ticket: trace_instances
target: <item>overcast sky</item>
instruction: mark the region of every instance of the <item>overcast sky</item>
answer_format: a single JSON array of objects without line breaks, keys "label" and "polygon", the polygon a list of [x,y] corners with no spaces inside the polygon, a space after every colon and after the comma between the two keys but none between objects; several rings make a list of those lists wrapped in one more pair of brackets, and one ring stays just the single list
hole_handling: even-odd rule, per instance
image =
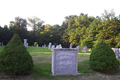
[{"label": "overcast sky", "polygon": [[120,0],[0,0],[0,24],[1,26],[8,25],[9,27],[9,22],[12,21],[14,21],[14,18],[18,16],[23,18],[26,19],[29,17],[35,16],[39,18],[44,21],[45,21],[45,24],[49,24],[52,25],[57,24],[61,25],[64,20],[65,20],[65,16],[74,15],[79,15],[81,13],[88,14],[88,16],[92,16],[96,17],[97,16],[101,16],[101,13],[103,13],[105,9],[111,11],[109,10],[114,9],[114,12],[117,14],[114,16],[118,16],[120,13]]}]

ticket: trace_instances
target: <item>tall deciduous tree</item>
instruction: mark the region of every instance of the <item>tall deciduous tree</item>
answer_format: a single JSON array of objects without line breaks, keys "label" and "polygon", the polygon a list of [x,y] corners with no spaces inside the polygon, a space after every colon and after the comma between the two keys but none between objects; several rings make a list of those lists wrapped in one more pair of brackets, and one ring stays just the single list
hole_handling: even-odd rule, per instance
[{"label": "tall deciduous tree", "polygon": [[10,21],[10,27],[9,25],[10,31],[12,34],[13,35],[15,33],[19,34],[19,35],[23,42],[24,37],[25,38],[27,38],[27,20],[20,17],[15,17],[15,21]]},{"label": "tall deciduous tree", "polygon": [[28,21],[31,23],[27,23],[30,25],[28,26],[31,26],[33,30],[34,42],[36,41],[35,32],[36,31],[42,28],[43,26],[44,20],[43,22],[40,18],[33,16],[35,17],[29,18],[28,17]]}]

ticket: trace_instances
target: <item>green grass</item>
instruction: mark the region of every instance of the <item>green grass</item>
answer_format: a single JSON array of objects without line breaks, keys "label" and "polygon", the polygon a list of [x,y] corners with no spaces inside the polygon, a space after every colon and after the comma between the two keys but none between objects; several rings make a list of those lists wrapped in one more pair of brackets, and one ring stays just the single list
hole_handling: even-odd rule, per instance
[{"label": "green grass", "polygon": [[[78,54],[78,70],[80,73],[84,73],[81,75],[76,75],[78,76],[70,75],[64,75],[52,76],[51,67],[52,63],[51,65],[52,59],[52,51],[45,48],[39,47],[35,47],[29,46],[27,50],[28,50],[28,51],[32,57],[34,63],[34,67],[33,72],[31,75],[25,76],[24,75],[25,79],[23,80],[118,80],[120,79],[119,75],[120,77],[120,67],[115,74],[116,75],[107,75],[92,71],[90,68],[89,64],[89,60],[90,52],[83,52],[79,51]],[[2,47],[1,49],[0,47],[0,51],[4,48]],[[120,59],[118,59],[119,61],[120,63]],[[17,79],[19,80],[19,78]]]}]

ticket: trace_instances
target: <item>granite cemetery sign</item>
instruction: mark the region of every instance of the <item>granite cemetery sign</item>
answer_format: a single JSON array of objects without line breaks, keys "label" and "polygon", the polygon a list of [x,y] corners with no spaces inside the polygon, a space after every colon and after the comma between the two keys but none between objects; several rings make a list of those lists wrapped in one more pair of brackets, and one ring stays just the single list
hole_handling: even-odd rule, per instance
[{"label": "granite cemetery sign", "polygon": [[77,74],[77,57],[78,53],[76,49],[63,48],[61,49],[54,49],[52,55],[52,74],[55,75],[60,75],[63,74],[61,75],[68,74]]}]

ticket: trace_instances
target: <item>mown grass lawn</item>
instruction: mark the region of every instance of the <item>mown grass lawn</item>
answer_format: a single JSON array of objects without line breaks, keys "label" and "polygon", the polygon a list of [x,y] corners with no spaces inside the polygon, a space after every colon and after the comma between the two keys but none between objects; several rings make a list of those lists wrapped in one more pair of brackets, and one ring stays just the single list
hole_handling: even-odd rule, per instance
[{"label": "mown grass lawn", "polygon": [[[84,73],[83,74],[75,76],[71,75],[57,76],[52,76],[51,67],[52,63],[51,65],[52,55],[52,51],[45,48],[39,47],[35,47],[29,46],[27,50],[28,50],[28,51],[32,57],[34,64],[34,68],[33,73],[29,74],[31,75],[27,75],[21,76],[23,77],[17,76],[16,78],[12,78],[8,80],[120,80],[120,68],[112,74],[105,74],[97,72],[91,70],[89,66],[89,59],[90,53],[81,53],[81,51],[78,52],[78,70],[80,73]],[[0,75],[0,77],[3,77],[7,75],[5,75]],[[4,48],[2,47],[1,49],[0,47],[0,51]],[[120,62],[120,59],[118,59],[119,60]]]}]

